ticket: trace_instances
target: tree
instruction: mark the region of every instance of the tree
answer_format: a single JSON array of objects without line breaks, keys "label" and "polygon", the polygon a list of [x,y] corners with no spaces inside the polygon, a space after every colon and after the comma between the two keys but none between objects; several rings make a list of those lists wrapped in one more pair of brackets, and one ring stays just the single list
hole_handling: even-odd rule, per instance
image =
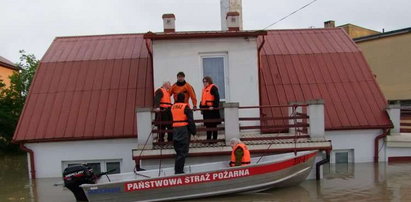
[{"label": "tree", "polygon": [[[4,87],[0,88],[0,151],[7,152],[14,152],[18,150],[18,147],[11,142],[14,133],[30,87],[34,74],[39,64],[39,62],[33,54],[28,54],[23,50],[18,51],[21,55],[20,60],[16,65],[20,70],[9,77],[10,79],[10,86],[7,88]],[[4,86],[4,82],[0,81],[0,86]]]}]

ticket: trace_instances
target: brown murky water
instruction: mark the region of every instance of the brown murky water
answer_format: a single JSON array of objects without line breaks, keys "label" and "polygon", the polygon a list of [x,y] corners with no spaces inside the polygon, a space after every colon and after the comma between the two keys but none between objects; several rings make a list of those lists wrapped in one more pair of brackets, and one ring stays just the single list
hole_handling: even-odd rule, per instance
[{"label": "brown murky water", "polygon": [[[320,181],[308,180],[297,186],[267,191],[261,193],[239,194],[185,201],[239,201],[243,202],[250,201],[333,201],[411,201],[411,163],[404,164],[381,164],[377,166],[371,163],[365,164],[348,164],[326,165],[324,168],[324,178]],[[22,156],[0,156],[0,201],[36,201],[47,202],[51,201],[66,202],[75,202],[74,198],[69,191],[60,186],[52,185],[62,179],[56,178],[33,180],[28,180],[27,169],[26,156]]]}]

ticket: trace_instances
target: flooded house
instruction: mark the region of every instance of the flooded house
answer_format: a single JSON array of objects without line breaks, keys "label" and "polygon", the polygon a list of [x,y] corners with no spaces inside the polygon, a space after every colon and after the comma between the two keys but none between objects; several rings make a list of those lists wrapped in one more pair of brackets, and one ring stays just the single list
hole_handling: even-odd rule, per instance
[{"label": "flooded house", "polygon": [[[247,144],[253,155],[308,150],[320,150],[317,165],[327,162],[336,163],[350,163],[380,161],[387,161],[387,148],[383,141],[393,126],[390,116],[398,113],[397,107],[389,107],[360,49],[341,28],[273,30],[242,30],[241,5],[232,2],[222,13],[225,28],[221,31],[178,31],[175,14],[163,14],[164,31],[156,33],[122,34],[82,36],[56,37],[44,56],[37,71],[13,139],[28,155],[31,178],[60,177],[65,167],[86,162],[98,173],[117,168],[117,172],[129,172],[138,167],[149,168],[173,165],[174,151],[171,144],[164,144],[157,141],[158,130],[153,121],[153,94],[163,81],[175,81],[177,72],[184,71],[187,80],[198,93],[202,88],[202,78],[206,75],[213,77],[219,88],[222,104],[221,108],[222,124],[218,127],[219,135],[217,143],[211,145],[206,142],[200,112],[194,111],[199,130],[198,140],[192,140],[187,165],[206,161],[227,160],[231,149],[227,143],[233,137],[239,137]],[[402,150],[395,156],[406,156],[408,150]]]}]

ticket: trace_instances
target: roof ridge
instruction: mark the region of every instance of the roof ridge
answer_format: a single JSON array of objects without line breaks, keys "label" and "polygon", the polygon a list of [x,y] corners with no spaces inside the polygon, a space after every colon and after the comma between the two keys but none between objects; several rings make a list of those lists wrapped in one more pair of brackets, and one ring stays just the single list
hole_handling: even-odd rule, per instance
[{"label": "roof ridge", "polygon": [[123,36],[132,35],[143,35],[146,33],[120,33],[116,34],[103,34],[89,35],[85,35],[69,36],[59,36],[55,37],[55,39],[59,39],[72,38],[79,38],[96,37],[103,37],[116,36],[120,36],[125,35]]},{"label": "roof ridge", "polygon": [[311,31],[313,30],[316,31],[321,31],[319,30],[323,31],[326,30],[324,31],[335,30],[339,30],[343,28],[337,27],[333,28],[303,28],[291,29],[293,28],[287,29],[282,29],[268,30],[265,31]]}]

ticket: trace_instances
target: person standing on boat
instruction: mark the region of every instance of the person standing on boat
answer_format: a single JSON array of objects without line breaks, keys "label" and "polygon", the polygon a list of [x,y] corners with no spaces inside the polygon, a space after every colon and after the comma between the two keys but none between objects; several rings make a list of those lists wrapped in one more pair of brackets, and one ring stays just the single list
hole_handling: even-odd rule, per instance
[{"label": "person standing on boat", "polygon": [[[218,90],[218,88],[213,82],[212,78],[208,76],[207,76],[203,78],[203,83],[204,87],[202,91],[202,98],[200,104],[200,109],[204,109],[200,112],[203,114],[203,119],[205,120],[216,119],[220,119],[220,113],[218,109],[220,102],[220,98]],[[212,136],[214,142],[215,141],[217,140],[218,132],[217,130],[213,131],[207,131],[207,140],[210,141]],[[205,122],[204,124],[207,129],[217,129],[217,125],[221,123],[219,122]]]},{"label": "person standing on boat", "polygon": [[[167,82],[163,82],[163,83],[162,87],[161,87],[155,91],[154,100],[154,102],[155,120],[164,122],[167,121],[171,122],[172,120],[171,109],[172,104],[171,101],[171,96],[169,92],[171,86],[170,82],[166,81]],[[172,123],[161,123],[157,125],[160,131],[161,130],[172,130]],[[165,132],[159,132],[159,137],[158,142],[164,142],[164,140]],[[167,136],[167,141],[170,142],[173,140],[173,133],[168,131]]]},{"label": "person standing on boat", "polygon": [[240,139],[236,138],[232,138],[230,141],[230,145],[232,148],[231,156],[231,160],[229,164],[231,168],[232,167],[237,166],[243,166],[248,165],[252,162],[251,161],[250,153],[247,147]]},{"label": "person standing on boat", "polygon": [[174,148],[176,152],[175,165],[175,174],[180,174],[184,173],[184,169],[185,159],[188,156],[190,138],[190,134],[195,135],[196,133],[196,127],[194,123],[193,117],[193,113],[191,109],[188,104],[184,102],[185,97],[183,93],[179,93],[176,100],[175,104],[171,107],[171,111],[173,120],[173,136]]},{"label": "person standing on boat", "polygon": [[193,105],[193,109],[196,109],[197,105],[197,101],[195,92],[193,88],[190,84],[185,81],[185,76],[184,72],[178,72],[177,77],[177,81],[171,88],[170,93],[173,97],[175,101],[177,100],[177,96],[179,93],[183,93],[185,97],[184,98],[184,103],[189,104],[190,97]]}]

